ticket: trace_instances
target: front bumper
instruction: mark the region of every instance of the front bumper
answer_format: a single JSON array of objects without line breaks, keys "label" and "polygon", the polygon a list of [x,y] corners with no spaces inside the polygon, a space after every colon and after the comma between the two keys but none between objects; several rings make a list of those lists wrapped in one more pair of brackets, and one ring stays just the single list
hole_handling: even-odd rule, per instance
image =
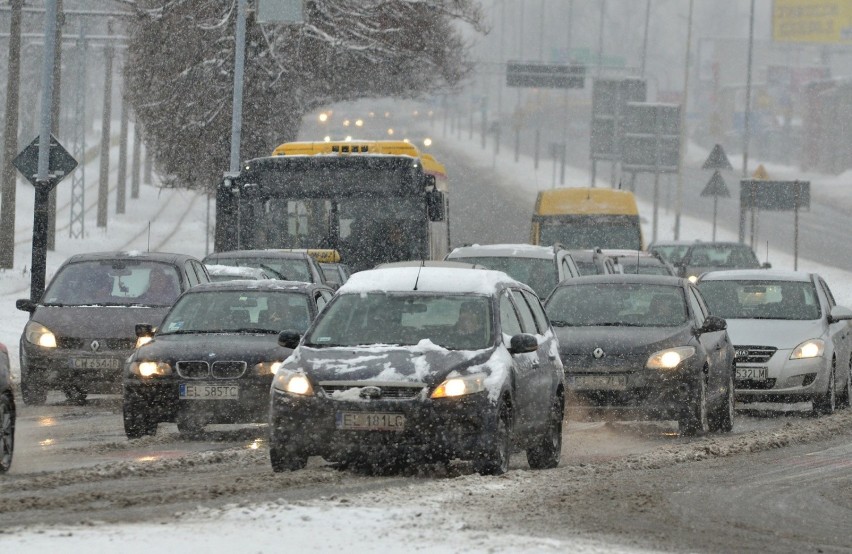
[{"label": "front bumper", "polygon": [[265,423],[268,419],[269,393],[272,376],[246,376],[236,379],[218,379],[204,380],[204,384],[239,387],[239,399],[214,399],[210,400],[196,399],[191,400],[180,398],[180,383],[200,383],[186,380],[172,379],[145,380],[126,377],[123,386],[125,407],[145,411],[153,416],[157,421],[175,422],[178,414],[189,412],[212,424],[229,423]]},{"label": "front bumper", "polygon": [[[497,407],[483,392],[457,398],[431,399],[421,397],[405,400],[342,401],[332,399],[321,393],[310,397],[292,395],[273,388],[269,415],[271,440],[308,455],[318,455],[330,460],[345,459],[360,455],[379,456],[402,451],[432,459],[443,457],[473,458],[487,443],[497,424]],[[401,414],[406,418],[401,431],[365,431],[343,430],[338,428],[338,413],[345,412]]]},{"label": "front bumper", "polygon": [[96,353],[82,349],[55,348],[47,349],[33,345],[25,341],[21,341],[20,355],[22,380],[35,385],[49,389],[59,389],[72,386],[90,393],[118,393],[121,389],[121,376],[125,361],[132,354],[132,349],[100,350]]},{"label": "front bumper", "polygon": [[[690,403],[694,395],[694,385],[699,370],[684,364],[673,370],[654,370],[646,369],[599,373],[566,371],[567,385],[571,400],[570,404],[582,411],[586,411],[593,415],[657,420],[676,419]],[[586,377],[603,377],[611,379],[611,384],[597,388],[583,382]]]},{"label": "front bumper", "polygon": [[779,402],[786,403],[812,400],[815,396],[825,393],[828,389],[831,365],[831,357],[821,357],[793,360],[789,359],[792,350],[776,350],[768,361],[763,363],[737,363],[737,368],[768,368],[766,381],[742,380],[735,380],[735,392],[737,401],[745,403],[754,402]]}]

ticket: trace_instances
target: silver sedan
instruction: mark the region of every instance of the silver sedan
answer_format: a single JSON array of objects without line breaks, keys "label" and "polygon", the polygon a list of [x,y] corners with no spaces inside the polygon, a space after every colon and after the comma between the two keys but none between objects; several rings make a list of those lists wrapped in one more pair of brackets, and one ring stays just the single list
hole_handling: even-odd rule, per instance
[{"label": "silver sedan", "polygon": [[852,338],[849,321],[852,317],[852,311],[837,305],[829,287],[819,274],[802,272],[753,270],[707,272],[700,278],[698,285],[713,314],[727,319],[729,333],[735,348],[736,378],[736,399],[742,402],[788,402],[813,401],[813,411],[819,414],[830,414],[838,407],[849,407],[852,385]]}]

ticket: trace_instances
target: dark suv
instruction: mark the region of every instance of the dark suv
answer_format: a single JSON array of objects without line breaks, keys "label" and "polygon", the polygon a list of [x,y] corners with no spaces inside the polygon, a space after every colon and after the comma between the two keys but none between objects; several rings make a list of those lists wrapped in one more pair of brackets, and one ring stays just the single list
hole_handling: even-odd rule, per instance
[{"label": "dark suv", "polygon": [[61,265],[39,301],[17,300],[16,308],[32,313],[20,340],[21,390],[25,404],[43,404],[50,389],[61,389],[72,402],[83,403],[89,393],[116,393],[121,391],[121,372],[124,362],[136,346],[135,325],[141,321],[157,326],[180,294],[194,285],[209,282],[209,276],[201,261],[186,255],[161,253],[108,252],[74,255]]}]

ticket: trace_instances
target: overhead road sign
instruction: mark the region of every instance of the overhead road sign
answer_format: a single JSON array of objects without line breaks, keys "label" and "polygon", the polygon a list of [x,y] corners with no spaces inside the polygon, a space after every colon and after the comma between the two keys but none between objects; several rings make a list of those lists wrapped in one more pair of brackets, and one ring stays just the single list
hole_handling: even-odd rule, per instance
[{"label": "overhead road sign", "polygon": [[[78,164],[76,160],[53,135],[51,135],[49,156],[48,171],[50,178],[46,184],[52,189],[60,181],[74,170]],[[14,160],[13,164],[33,186],[40,186],[37,182],[38,168],[39,137],[36,137],[28,146],[24,148]]]},{"label": "overhead road sign", "polygon": [[622,166],[625,171],[663,173],[678,173],[680,162],[680,106],[673,104],[645,103],[631,102],[626,105],[621,148],[622,152]]},{"label": "overhead road sign", "polygon": [[848,0],[774,0],[772,15],[772,36],[774,41],[779,42],[833,44],[852,44],[852,3]]},{"label": "overhead road sign", "polygon": [[701,168],[703,169],[716,170],[733,170],[732,166],[723,148],[720,144],[716,144]]},{"label": "overhead road sign", "polygon": [[535,63],[507,62],[506,71],[506,81],[508,87],[530,88],[552,88],[567,89],[584,87],[586,67],[582,65],[570,65]]},{"label": "overhead road sign", "polygon": [[590,156],[592,160],[605,160],[616,161],[620,160],[621,127],[627,102],[645,102],[647,87],[646,81],[640,79],[594,79],[592,97],[592,113],[590,145]]}]

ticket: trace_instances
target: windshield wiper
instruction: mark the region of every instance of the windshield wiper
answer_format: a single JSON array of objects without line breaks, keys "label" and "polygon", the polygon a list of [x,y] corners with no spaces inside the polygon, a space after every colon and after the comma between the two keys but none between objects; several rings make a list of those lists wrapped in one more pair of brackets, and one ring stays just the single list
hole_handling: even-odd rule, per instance
[{"label": "windshield wiper", "polygon": [[591,326],[614,326],[635,327],[641,327],[644,325],[634,323],[622,322],[605,322],[601,323],[588,324]]},{"label": "windshield wiper", "polygon": [[288,280],[283,274],[276,270],[264,264],[257,264],[259,265],[261,269],[271,272],[277,279],[282,280]]}]

